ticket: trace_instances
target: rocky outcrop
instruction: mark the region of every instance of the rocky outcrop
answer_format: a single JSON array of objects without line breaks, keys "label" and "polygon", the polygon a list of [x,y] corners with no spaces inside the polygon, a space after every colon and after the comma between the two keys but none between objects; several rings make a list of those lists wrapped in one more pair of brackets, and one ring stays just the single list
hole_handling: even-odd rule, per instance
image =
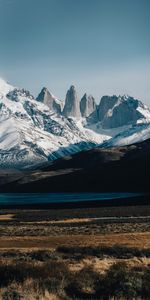
[{"label": "rocky outcrop", "polygon": [[63,115],[66,117],[72,117],[79,118],[81,117],[80,108],[80,104],[75,87],[74,88],[73,84],[67,92],[65,101],[65,105],[63,111]]},{"label": "rocky outcrop", "polygon": [[48,89],[44,87],[41,91],[37,98],[35,99],[38,101],[43,103],[49,107],[50,109],[51,110],[59,114],[62,112],[63,107],[63,103],[59,100],[54,97],[49,91]]},{"label": "rocky outcrop", "polygon": [[102,126],[104,129],[115,128],[126,125],[130,125],[134,124],[140,119],[144,118],[144,117],[140,111],[137,109],[141,107],[141,102],[131,97],[122,96],[122,97],[113,96],[111,97],[107,96],[103,96],[101,100],[99,107],[98,112],[99,121],[101,122]]},{"label": "rocky outcrop", "polygon": [[80,110],[82,117],[89,117],[96,109],[96,105],[94,97],[91,95],[89,95],[89,96],[85,93],[81,100],[80,105]]},{"label": "rocky outcrop", "polygon": [[110,109],[112,109],[117,102],[118,101],[118,97],[116,96],[103,96],[101,99],[98,109],[98,117],[99,121],[102,121],[103,119]]}]

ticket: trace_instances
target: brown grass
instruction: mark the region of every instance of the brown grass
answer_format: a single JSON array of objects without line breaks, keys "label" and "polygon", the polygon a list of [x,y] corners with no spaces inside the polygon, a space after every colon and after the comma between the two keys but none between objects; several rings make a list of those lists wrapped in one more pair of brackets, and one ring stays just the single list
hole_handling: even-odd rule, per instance
[{"label": "brown grass", "polygon": [[13,248],[18,249],[26,249],[30,248],[43,249],[54,249],[60,245],[65,246],[69,246],[73,247],[78,246],[109,246],[118,245],[132,247],[146,248],[150,248],[150,232],[140,233],[130,233],[114,234],[92,235],[91,236],[85,235],[72,235],[54,236],[28,237],[30,236],[22,237],[0,237],[0,249],[9,249]]},{"label": "brown grass", "polygon": [[[66,224],[77,223],[86,223],[98,220],[98,218],[71,218],[69,219],[49,221],[38,221],[26,222],[26,224],[46,224],[44,225],[49,224],[64,224],[68,223]],[[25,223],[23,222],[22,222],[23,224]]]},{"label": "brown grass", "polygon": [[7,221],[12,220],[12,218],[16,215],[12,214],[3,214],[5,215],[0,215],[0,221]]},{"label": "brown grass", "polygon": [[[78,209],[73,210],[69,209],[61,210],[15,210],[1,211],[0,220],[0,265],[8,266],[12,267],[21,263],[24,269],[26,265],[31,265],[31,269],[35,267],[37,275],[36,265],[44,270],[38,274],[44,273],[47,264],[56,263],[64,264],[67,268],[70,276],[68,285],[72,281],[72,288],[75,288],[75,293],[81,292],[80,299],[93,299],[90,293],[94,292],[94,287],[95,283],[91,286],[93,275],[100,278],[105,275],[112,266],[117,263],[125,263],[131,269],[148,270],[150,265],[150,220],[144,216],[150,216],[150,207],[144,207],[128,208],[123,208],[116,208]],[[26,278],[23,283],[16,283],[12,282],[8,287],[3,287],[0,291],[0,299],[33,300],[72,300],[73,298],[63,289],[56,293],[54,290],[48,289],[49,285],[46,277],[44,291],[39,291],[38,278],[36,283],[35,278]],[[121,220],[121,216],[134,216],[138,219]],[[117,216],[118,220],[112,220],[111,217]],[[99,220],[104,217],[108,217],[108,220]],[[19,298],[13,298],[16,292]],[[1,298],[1,294],[6,295],[6,298]],[[67,273],[63,266],[65,277]],[[143,215],[143,219],[137,218]],[[80,289],[76,291],[76,285]],[[70,287],[68,287],[68,293],[70,293]],[[55,276],[57,279],[58,269]],[[12,273],[8,271],[8,276]],[[79,299],[76,295],[74,299]],[[2,278],[4,273],[2,269]],[[122,250],[118,248],[122,246]],[[99,296],[95,299],[100,299]],[[65,248],[69,249],[67,252]],[[18,275],[18,268],[16,274]],[[85,249],[79,249],[80,247]],[[89,270],[91,275],[89,276]]]}]

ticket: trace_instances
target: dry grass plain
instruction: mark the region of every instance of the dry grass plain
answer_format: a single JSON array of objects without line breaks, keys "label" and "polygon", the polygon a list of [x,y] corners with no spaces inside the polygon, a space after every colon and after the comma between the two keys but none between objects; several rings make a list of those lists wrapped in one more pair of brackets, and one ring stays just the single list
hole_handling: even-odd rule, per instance
[{"label": "dry grass plain", "polygon": [[0,249],[35,249],[40,250],[44,249],[48,250],[49,249],[55,249],[60,245],[69,247],[88,247],[107,246],[111,247],[115,245],[125,246],[129,247],[146,248],[150,248],[150,232],[142,233],[144,232],[137,232],[135,233],[126,233],[112,234],[110,233],[106,234],[92,235],[73,235],[51,236],[42,236],[36,237],[32,236],[14,237],[0,237]]},{"label": "dry grass plain", "polygon": [[[103,299],[102,292],[96,288],[91,278],[95,278],[95,282],[99,280],[97,276],[106,276],[114,265],[119,264],[125,264],[129,270],[138,270],[138,276],[145,276],[145,272],[149,272],[150,268],[150,206],[130,206],[128,207],[120,207],[68,209],[20,210],[0,210],[0,282],[3,282],[3,274],[8,272],[8,274],[20,274],[21,279],[17,279],[19,275],[14,275],[10,281],[6,279],[0,288],[0,299],[19,300],[41,299],[45,300],[50,299]],[[85,286],[81,287],[77,279],[81,277],[86,278]],[[72,285],[71,292],[69,291],[70,282],[77,285],[78,291]],[[41,290],[42,284],[40,280],[42,272],[45,285]],[[20,268],[27,271],[24,275],[19,273]],[[53,275],[48,284],[46,278],[49,278],[51,271]],[[123,299],[123,295],[119,297],[115,299]],[[60,278],[55,278],[56,274]],[[123,269],[125,274],[127,271]],[[37,274],[38,278],[34,275]]]}]

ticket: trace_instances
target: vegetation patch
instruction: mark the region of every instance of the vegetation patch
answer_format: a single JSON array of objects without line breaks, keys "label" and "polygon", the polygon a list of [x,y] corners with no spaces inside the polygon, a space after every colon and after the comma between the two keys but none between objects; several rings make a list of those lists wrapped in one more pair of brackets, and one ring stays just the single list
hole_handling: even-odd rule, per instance
[{"label": "vegetation patch", "polygon": [[[26,299],[25,296],[29,290],[31,294],[29,299],[41,299],[36,296],[42,295],[41,300],[47,293],[59,297],[62,299],[101,299],[103,300],[116,298],[117,299],[150,299],[150,269],[148,266],[144,268],[132,268],[124,263],[114,263],[105,273],[101,274],[91,267],[87,266],[83,267],[81,270],[74,272],[69,270],[68,266],[63,262],[53,262],[55,261],[47,263],[26,263],[28,262],[12,264],[11,265],[2,263],[0,266],[0,289],[1,293],[0,296],[2,300],[15,299],[17,300],[22,299]],[[34,294],[36,297],[31,298]]]},{"label": "vegetation patch", "polygon": [[149,248],[143,249],[139,249],[136,247],[129,247],[117,245],[115,245],[111,247],[104,246],[92,247],[93,246],[83,247],[69,247],[63,246],[57,247],[57,251],[58,253],[62,253],[69,256],[69,255],[72,256],[80,258],[83,257],[91,256],[95,257],[102,258],[105,256],[123,259],[135,257],[145,257],[149,258],[150,256],[150,250]]}]

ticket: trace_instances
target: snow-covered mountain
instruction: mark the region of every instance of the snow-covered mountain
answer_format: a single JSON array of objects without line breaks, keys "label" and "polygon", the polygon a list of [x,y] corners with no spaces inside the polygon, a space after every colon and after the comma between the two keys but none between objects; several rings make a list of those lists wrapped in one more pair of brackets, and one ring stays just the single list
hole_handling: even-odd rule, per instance
[{"label": "snow-covered mountain", "polygon": [[[105,145],[104,141],[110,140],[110,144],[117,145],[122,139],[122,144],[128,142],[126,136],[133,136],[133,131],[137,136],[136,141],[143,139],[143,130],[147,130],[146,137],[150,137],[150,132],[148,132],[150,117],[150,110],[145,106],[141,102],[130,97],[119,97],[115,96],[111,97],[107,96],[103,97],[99,105],[96,105],[93,97],[85,95],[80,103],[74,85],[68,90],[65,103],[55,97],[49,92],[47,88],[43,88],[36,100],[29,91],[17,88],[0,79],[0,168],[24,168],[36,166],[49,160],[53,160],[63,156],[68,156],[79,151],[89,149],[103,143]],[[132,139],[128,138],[129,144]]]},{"label": "snow-covered mountain", "polygon": [[17,167],[19,168],[32,166],[46,161],[55,159],[59,157],[75,153],[84,149],[88,149],[103,141],[106,137],[93,132],[89,129],[82,126],[81,120],[76,121],[74,118],[66,118],[50,109],[48,105],[34,99],[34,97],[27,91],[23,89],[18,89],[13,87],[2,80],[0,82],[0,168],[10,167]]}]

